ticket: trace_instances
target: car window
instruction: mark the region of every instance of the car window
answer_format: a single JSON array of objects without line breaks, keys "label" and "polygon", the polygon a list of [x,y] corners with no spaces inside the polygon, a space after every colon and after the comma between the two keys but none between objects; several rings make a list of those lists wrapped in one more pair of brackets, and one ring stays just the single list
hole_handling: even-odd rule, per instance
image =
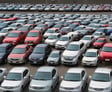
[{"label": "car window", "polygon": [[80,50],[82,48],[84,44],[82,43],[80,46]]},{"label": "car window", "polygon": [[23,78],[28,74],[28,70],[25,70],[23,73]]},{"label": "car window", "polygon": [[55,76],[56,72],[55,68],[54,70],[53,68],[52,74],[52,78]]},{"label": "car window", "polygon": [[85,71],[82,71],[81,76],[83,78],[85,74]]}]

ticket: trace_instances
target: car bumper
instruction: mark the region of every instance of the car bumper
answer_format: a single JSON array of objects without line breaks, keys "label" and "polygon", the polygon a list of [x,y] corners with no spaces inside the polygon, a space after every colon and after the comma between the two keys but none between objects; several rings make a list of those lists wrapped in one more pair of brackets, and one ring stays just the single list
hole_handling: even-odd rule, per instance
[{"label": "car bumper", "polygon": [[83,60],[82,65],[92,66],[96,66],[97,64],[97,62],[93,61],[84,61]]},{"label": "car bumper", "polygon": [[12,89],[0,88],[0,92],[21,92],[21,89],[20,91],[21,88],[14,88]]},{"label": "car bumper", "polygon": [[29,88],[29,92],[51,92],[51,90],[50,89],[46,89],[40,90],[42,89],[37,89]]},{"label": "car bumper", "polygon": [[44,60],[30,60],[30,64],[44,64]]}]

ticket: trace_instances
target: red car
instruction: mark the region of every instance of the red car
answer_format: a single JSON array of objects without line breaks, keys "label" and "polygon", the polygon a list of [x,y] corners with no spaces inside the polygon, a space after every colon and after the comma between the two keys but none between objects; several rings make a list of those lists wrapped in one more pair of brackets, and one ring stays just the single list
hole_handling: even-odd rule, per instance
[{"label": "red car", "polygon": [[8,57],[8,63],[15,64],[19,64],[26,63],[26,61],[27,61],[29,56],[33,49],[32,46],[26,44],[24,45],[17,45],[16,48],[15,46],[11,52]]},{"label": "red car", "polygon": [[26,36],[27,35],[23,32],[19,31],[10,31],[12,32],[8,32],[10,33],[4,38],[3,43],[12,43],[13,45],[17,45],[18,43],[23,42]]},{"label": "red car", "polygon": [[24,43],[27,44],[35,45],[41,42],[42,40],[42,33],[40,31],[36,30],[32,30],[27,34],[27,38],[26,36]]},{"label": "red car", "polygon": [[106,38],[100,38],[96,40],[93,44],[93,45],[95,48],[99,48],[103,47],[104,44],[108,42],[107,41]]},{"label": "red car", "polygon": [[104,45],[100,52],[100,61],[101,61],[104,62],[102,61],[108,62],[112,62],[112,43],[108,43],[104,44]]}]

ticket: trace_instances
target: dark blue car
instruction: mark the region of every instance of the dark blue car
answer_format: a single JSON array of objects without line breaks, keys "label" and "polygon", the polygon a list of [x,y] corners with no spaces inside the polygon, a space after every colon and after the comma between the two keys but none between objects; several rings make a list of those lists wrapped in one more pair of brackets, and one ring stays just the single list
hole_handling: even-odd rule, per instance
[{"label": "dark blue car", "polygon": [[30,64],[44,64],[46,59],[47,59],[48,56],[51,51],[51,47],[47,44],[40,44],[36,45],[36,46],[33,51],[29,57]]},{"label": "dark blue car", "polygon": [[13,47],[13,45],[9,43],[2,43],[4,44],[0,44],[0,64],[5,64],[7,60],[7,57],[11,51]]}]

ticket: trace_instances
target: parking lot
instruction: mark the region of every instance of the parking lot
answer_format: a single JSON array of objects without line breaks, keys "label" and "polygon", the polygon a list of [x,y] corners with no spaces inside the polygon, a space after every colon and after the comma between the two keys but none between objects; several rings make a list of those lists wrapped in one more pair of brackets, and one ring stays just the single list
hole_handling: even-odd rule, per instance
[{"label": "parking lot", "polygon": [[[31,75],[34,75],[36,71],[40,66],[41,68],[41,65],[29,65],[31,64],[27,63],[27,64],[17,65],[12,65],[8,64],[2,65],[0,66],[8,69],[6,70],[9,70],[14,67],[19,66],[24,66],[29,68],[31,72],[30,71]],[[82,64],[81,66],[81,62],[79,65],[71,66],[67,66],[63,65],[55,66],[58,68],[60,77],[60,82],[61,82],[61,76],[63,76],[69,68],[74,67],[83,67]],[[63,14],[94,14],[94,15],[97,14],[101,14],[99,15],[105,14],[103,15],[107,14],[106,12],[101,13],[97,12],[93,13],[95,12],[88,13],[90,12],[82,12],[84,13],[79,12],[73,13],[75,12],[68,12],[70,13],[66,12],[63,12]],[[86,67],[88,66],[84,67],[86,69],[88,74],[88,76],[93,76],[91,75],[95,72],[93,71],[98,67],[92,67],[90,66]],[[7,13],[5,14],[13,13],[17,13],[28,14],[26,13],[30,14],[34,14],[38,13],[42,14],[39,12],[10,12],[6,11],[8,12],[5,11],[4,12],[0,12],[1,13]],[[100,67],[105,67],[112,68],[112,63],[101,63],[97,66]],[[60,83],[59,83],[57,87],[56,89],[55,87],[55,91],[52,92],[59,92],[58,88],[59,90],[59,85]],[[24,92],[28,92],[28,84],[27,86],[24,90]],[[109,40],[109,36],[105,36],[108,42],[112,42]],[[50,14],[53,12],[43,12],[43,14],[47,14],[45,13]],[[87,92],[87,88],[86,87],[85,91],[82,92]],[[48,64],[44,64],[46,65],[42,65],[43,66],[48,66]],[[62,14],[61,12],[57,12],[58,14]],[[107,12],[109,13],[108,14],[111,14],[111,12]],[[53,14],[56,14],[54,11]]]}]

